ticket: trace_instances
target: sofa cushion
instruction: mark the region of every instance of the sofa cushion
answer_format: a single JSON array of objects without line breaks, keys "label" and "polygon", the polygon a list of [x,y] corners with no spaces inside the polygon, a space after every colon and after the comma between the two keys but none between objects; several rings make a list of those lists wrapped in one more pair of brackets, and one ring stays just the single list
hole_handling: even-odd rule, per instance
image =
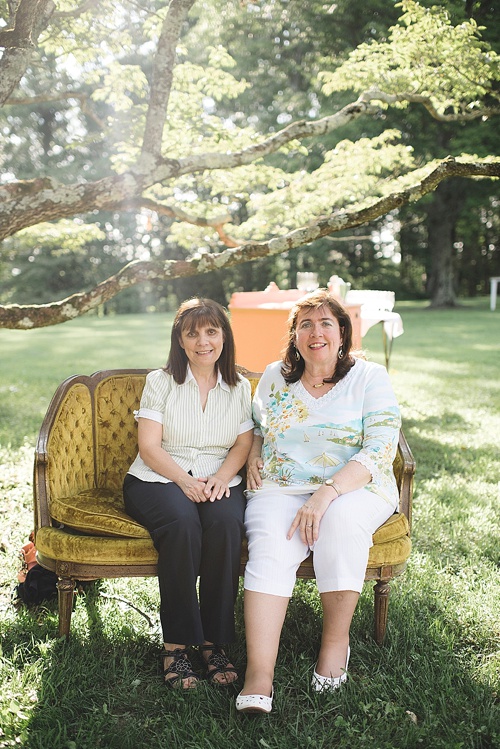
[{"label": "sofa cushion", "polygon": [[[75,563],[94,565],[112,565],[156,564],[157,553],[150,538],[108,538],[104,541],[103,537],[83,535],[70,529],[62,529],[50,527],[43,527],[37,530],[36,543],[38,552],[44,557]],[[408,559],[411,549],[411,540],[407,535],[392,541],[371,546],[367,569],[403,564]],[[301,570],[307,577],[314,578],[314,571],[311,554],[301,565]],[[244,564],[247,559],[247,545],[245,540],[242,547],[242,560]]]},{"label": "sofa cushion", "polygon": [[410,555],[412,543],[409,536],[403,536],[386,543],[376,543],[370,548],[367,568],[389,567],[395,565],[400,565],[407,561]]},{"label": "sofa cushion", "polygon": [[[150,538],[122,538],[112,537],[104,538],[96,536],[84,535],[66,528],[42,527],[36,532],[36,546],[41,564],[46,559],[92,566],[106,565],[113,569],[112,577],[120,576],[119,567],[139,565],[155,565],[157,561],[157,552]],[[102,569],[91,577],[107,577]],[[146,574],[142,569],[140,574]]]},{"label": "sofa cushion", "polygon": [[[76,495],[53,500],[51,504],[51,515],[55,521],[87,535],[150,539],[149,533],[143,526],[126,514],[124,507],[122,492],[105,489],[87,489]],[[407,517],[402,513],[395,513],[381,526],[374,532],[369,566],[378,566],[381,560],[386,564],[395,557],[399,561],[408,557],[411,546]],[[378,546],[384,546],[378,550]]]},{"label": "sofa cushion", "polygon": [[400,512],[396,512],[388,518],[389,519],[377,529],[373,535],[373,544],[387,543],[408,535],[410,532],[408,521],[405,515]]},{"label": "sofa cushion", "polygon": [[105,489],[87,489],[75,495],[52,500],[50,508],[52,518],[59,523],[88,535],[146,539],[150,539],[149,531],[125,513],[122,492]]}]

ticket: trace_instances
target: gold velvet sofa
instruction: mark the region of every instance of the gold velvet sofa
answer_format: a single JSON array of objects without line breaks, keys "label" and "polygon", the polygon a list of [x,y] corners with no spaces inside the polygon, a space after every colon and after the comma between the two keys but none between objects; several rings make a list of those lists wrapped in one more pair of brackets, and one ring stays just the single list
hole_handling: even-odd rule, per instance
[{"label": "gold velvet sofa", "polygon": [[[137,434],[133,411],[138,408],[147,370],[110,370],[97,372],[90,376],[78,375],[70,377],[58,387],[42,424],[36,448],[34,472],[35,538],[38,562],[58,575],[59,635],[69,636],[75,582],[105,578],[155,575],[157,555],[147,530],[125,514],[121,489],[123,479],[137,452]],[[394,467],[400,493],[400,510],[375,532],[365,579],[375,581],[375,639],[381,645],[385,635],[390,580],[404,571],[411,549],[410,536],[414,461],[406,440],[401,432]],[[310,557],[298,569],[298,578],[314,578],[314,571]],[[260,374],[239,368],[255,387]],[[245,567],[247,551],[245,542],[242,547],[241,573]]]}]

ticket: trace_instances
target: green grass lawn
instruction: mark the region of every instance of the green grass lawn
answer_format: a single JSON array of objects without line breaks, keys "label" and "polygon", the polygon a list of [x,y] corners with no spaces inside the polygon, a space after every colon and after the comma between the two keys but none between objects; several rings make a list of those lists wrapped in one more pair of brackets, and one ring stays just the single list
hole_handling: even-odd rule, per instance
[{"label": "green grass lawn", "polygon": [[[298,747],[356,749],[500,749],[500,312],[490,313],[487,298],[467,302],[457,310],[433,311],[418,303],[398,304],[406,332],[394,342],[390,374],[402,408],[404,429],[417,462],[414,502],[413,550],[407,572],[393,584],[385,646],[378,648],[372,638],[373,596],[371,585],[366,584],[352,626],[350,678],[344,690],[329,697],[313,694],[308,685],[320,637],[320,603],[313,581],[299,582],[285,623],[275,683],[275,709],[269,717],[252,718],[235,714],[233,692],[218,691],[204,684],[192,695],[167,691],[160,682],[157,659],[160,643],[155,580],[102,581],[77,599],[69,644],[58,640],[56,603],[32,609],[14,607],[10,600],[17,569],[17,550],[32,528],[31,491],[33,450],[38,428],[57,384],[71,374],[92,372],[101,368],[162,366],[167,355],[171,316],[86,317],[57,327],[31,331],[0,331],[0,634],[0,747],[20,746],[39,749],[154,748],[286,749]],[[383,362],[381,329],[376,325],[362,341],[371,359]],[[237,608],[239,639],[230,652],[243,673],[245,655],[241,596]]]}]

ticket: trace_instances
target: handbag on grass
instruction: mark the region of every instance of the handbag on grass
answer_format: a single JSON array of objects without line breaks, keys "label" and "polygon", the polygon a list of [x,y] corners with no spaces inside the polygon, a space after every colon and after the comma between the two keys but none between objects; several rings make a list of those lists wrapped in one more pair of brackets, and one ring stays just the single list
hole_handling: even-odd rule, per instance
[{"label": "handbag on grass", "polygon": [[34,544],[34,533],[32,532],[27,543],[21,547],[19,554],[21,561],[21,566],[17,576],[19,582],[14,591],[14,602],[22,602],[26,604],[38,604],[46,600],[51,600],[57,596],[57,590],[56,585],[58,577],[55,573],[42,567],[36,560],[36,548]]},{"label": "handbag on grass", "polygon": [[21,584],[25,581],[27,574],[32,567],[37,564],[36,559],[36,548],[34,544],[34,532],[32,531],[29,537],[29,541],[20,548],[19,555],[21,562],[21,567],[18,572],[18,580]]},{"label": "handbag on grass", "polygon": [[26,604],[38,604],[46,600],[51,600],[57,596],[57,575],[53,572],[44,568],[36,562],[30,569],[26,575],[24,582],[19,583],[16,587],[16,594],[18,599]]}]

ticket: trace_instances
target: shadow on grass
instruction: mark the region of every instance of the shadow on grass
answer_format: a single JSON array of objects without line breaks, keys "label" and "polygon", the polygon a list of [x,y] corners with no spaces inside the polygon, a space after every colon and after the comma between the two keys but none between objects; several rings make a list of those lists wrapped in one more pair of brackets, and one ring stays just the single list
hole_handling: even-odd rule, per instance
[{"label": "shadow on grass", "polygon": [[[476,448],[459,444],[453,445],[431,436],[435,431],[435,427],[429,428],[426,422],[432,420],[420,420],[416,423],[409,420],[404,424],[404,432],[417,463],[417,478],[419,482],[441,475],[449,474],[454,481],[457,477],[463,476],[466,480],[476,476],[487,478],[489,474],[482,470],[487,468],[491,474],[491,467],[494,463],[498,463],[498,445],[492,443],[487,445]],[[420,463],[417,457],[425,452],[425,461]],[[462,430],[465,438],[467,431],[466,424]],[[491,479],[496,482],[496,476],[492,475]]]},{"label": "shadow on grass", "polygon": [[[500,564],[500,548],[498,542],[498,504],[496,500],[500,476],[498,472],[498,446],[492,442],[475,448],[457,441],[453,444],[441,440],[435,433],[444,423],[436,417],[405,421],[404,430],[417,464],[415,491],[413,507],[414,523],[412,535],[417,545],[437,562],[448,555],[454,560],[469,557],[469,564],[474,560],[486,560],[496,565]],[[463,432],[465,443],[467,434],[467,423],[457,414],[446,414],[446,431]]]},{"label": "shadow on grass", "polygon": [[[32,749],[73,749],[166,747],[236,749],[307,747],[353,749],[364,745],[384,749],[427,747],[434,749],[496,749],[499,745],[500,708],[494,687],[481,678],[479,648],[487,639],[480,621],[474,622],[474,647],[465,635],[459,612],[443,608],[443,580],[437,589],[430,566],[417,565],[395,584],[390,606],[388,636],[382,649],[373,641],[373,596],[371,585],[366,585],[352,626],[350,678],[344,690],[329,696],[311,693],[309,681],[319,645],[321,622],[319,597],[313,581],[299,581],[285,623],[276,673],[274,711],[270,716],[255,718],[237,715],[234,706],[235,689],[221,690],[203,682],[195,692],[186,693],[163,688],[159,671],[160,645],[156,636],[133,628],[127,615],[115,610],[103,619],[98,596],[79,608],[71,638],[67,643],[57,638],[56,606],[21,611],[3,636],[3,657],[36,694],[36,702],[26,716],[21,733],[22,746]],[[243,674],[244,650],[240,596],[237,609],[239,639],[231,651]]]}]

